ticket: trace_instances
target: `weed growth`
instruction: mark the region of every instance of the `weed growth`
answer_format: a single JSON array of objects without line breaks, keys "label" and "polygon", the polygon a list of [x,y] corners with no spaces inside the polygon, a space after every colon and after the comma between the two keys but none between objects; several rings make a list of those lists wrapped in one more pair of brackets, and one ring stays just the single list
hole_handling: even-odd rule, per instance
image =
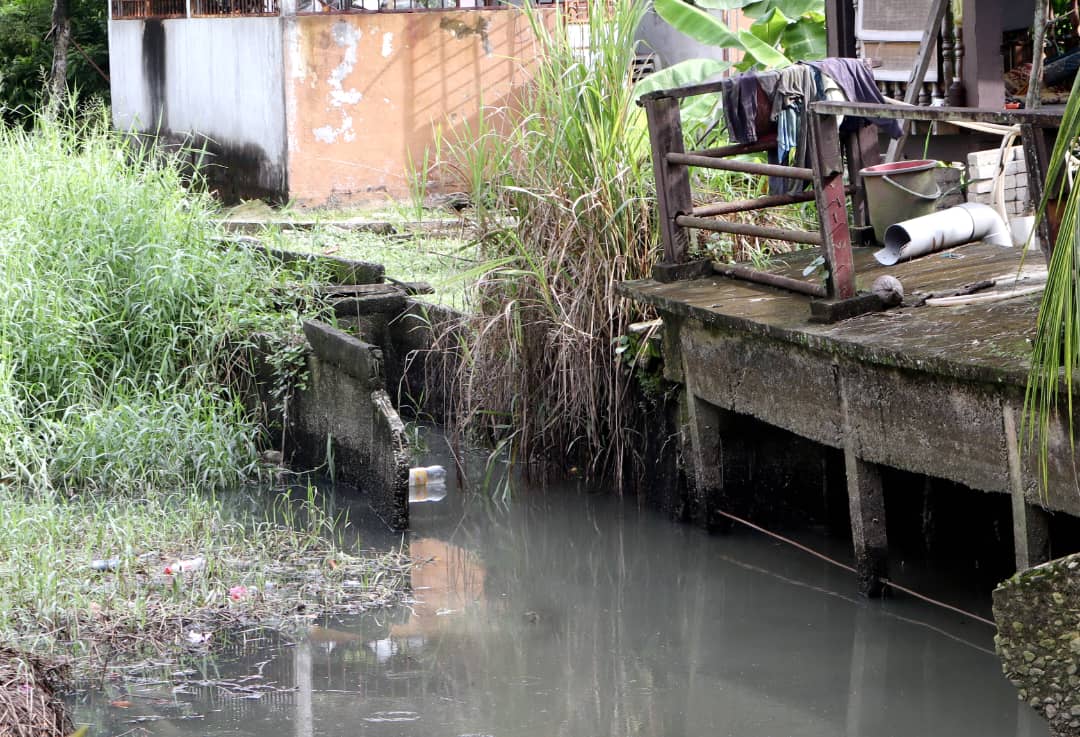
[{"label": "weed growth", "polygon": [[652,178],[643,116],[634,103],[630,74],[634,53],[634,34],[644,10],[641,2],[608,4],[594,0],[589,3],[592,24],[546,23],[544,13],[525,7],[539,50],[531,85],[506,109],[489,109],[466,134],[445,141],[448,170],[469,193],[486,263],[477,272],[480,281],[470,296],[473,316],[466,330],[451,329],[445,344],[456,343],[463,360],[457,378],[458,417],[462,428],[480,433],[499,448],[511,445],[510,457],[586,466],[596,473],[611,471],[620,476],[631,451],[626,393],[629,377],[614,358],[613,339],[641,315],[615,293],[617,282],[646,276],[655,259],[657,240],[653,216]]},{"label": "weed growth", "polygon": [[33,132],[10,128],[0,130],[0,279],[6,288],[0,296],[0,448],[5,482],[36,492],[98,490],[121,493],[187,485],[217,489],[240,483],[254,468],[258,432],[256,422],[226,389],[242,366],[240,347],[248,335],[260,332],[280,337],[295,329],[296,315],[279,309],[274,294],[303,278],[251,253],[221,244],[209,196],[185,191],[182,170],[172,161],[109,132],[100,118],[79,125],[41,121]]}]

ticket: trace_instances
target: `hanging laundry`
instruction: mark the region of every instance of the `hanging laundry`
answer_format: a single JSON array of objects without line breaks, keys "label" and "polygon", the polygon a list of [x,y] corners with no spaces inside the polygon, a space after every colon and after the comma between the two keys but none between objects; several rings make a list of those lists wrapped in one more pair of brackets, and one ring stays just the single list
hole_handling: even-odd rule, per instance
[{"label": "hanging laundry", "polygon": [[721,85],[722,104],[729,137],[733,142],[746,144],[754,142],[772,132],[771,103],[775,86],[779,76],[775,71],[757,73],[749,72],[722,80]]},{"label": "hanging laundry", "polygon": [[[777,150],[781,164],[805,168],[809,166],[810,159],[807,118],[810,103],[822,98],[821,85],[814,69],[804,64],[796,64],[780,70],[772,105],[772,119],[777,123],[778,145]],[[795,193],[803,189],[806,184],[803,180],[784,178],[781,192],[770,191],[775,194]]]},{"label": "hanging laundry", "polygon": [[[844,93],[849,102],[886,103],[877,87],[872,74],[864,60],[853,58],[830,57],[819,61],[806,62],[806,65],[813,67],[836,82]],[[847,132],[855,130],[868,122],[873,123],[892,138],[898,138],[901,134],[900,126],[896,120],[874,118],[870,119],[848,116],[841,126],[841,131]]]}]

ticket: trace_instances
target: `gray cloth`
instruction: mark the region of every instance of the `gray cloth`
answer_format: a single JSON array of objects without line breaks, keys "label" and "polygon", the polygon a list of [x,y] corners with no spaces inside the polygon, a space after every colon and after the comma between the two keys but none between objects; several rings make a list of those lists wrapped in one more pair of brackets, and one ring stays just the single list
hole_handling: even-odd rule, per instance
[{"label": "gray cloth", "polygon": [[[811,165],[808,142],[808,116],[809,104],[821,98],[821,89],[813,69],[805,64],[796,64],[780,70],[772,105],[772,119],[784,125],[783,146],[777,146],[781,164],[805,168]],[[806,183],[797,179],[783,179],[783,191],[771,193],[793,193],[802,190]],[[794,149],[789,145],[794,141]]]}]

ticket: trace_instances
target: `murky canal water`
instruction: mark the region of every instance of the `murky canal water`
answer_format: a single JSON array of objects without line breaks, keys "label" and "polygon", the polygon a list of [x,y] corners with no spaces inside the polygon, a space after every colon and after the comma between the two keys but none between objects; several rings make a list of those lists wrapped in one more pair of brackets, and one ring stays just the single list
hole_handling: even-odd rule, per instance
[{"label": "murky canal water", "polygon": [[[382,737],[570,737],[829,736],[1043,736],[1047,731],[1000,674],[991,628],[907,599],[866,603],[854,595],[851,575],[748,531],[715,537],[607,496],[591,496],[568,489],[522,492],[506,505],[452,491],[444,501],[413,507],[413,532],[405,539],[414,556],[434,560],[412,574],[417,603],[408,609],[322,623],[294,642],[254,639],[215,661],[186,664],[209,679],[271,684],[283,690],[248,699],[218,687],[187,686],[176,692],[168,680],[131,689],[117,686],[77,696],[76,720],[96,723],[94,733],[197,736],[324,737],[367,735]],[[367,543],[393,544],[401,539],[373,532]],[[119,697],[131,702],[126,710],[108,706]]]}]

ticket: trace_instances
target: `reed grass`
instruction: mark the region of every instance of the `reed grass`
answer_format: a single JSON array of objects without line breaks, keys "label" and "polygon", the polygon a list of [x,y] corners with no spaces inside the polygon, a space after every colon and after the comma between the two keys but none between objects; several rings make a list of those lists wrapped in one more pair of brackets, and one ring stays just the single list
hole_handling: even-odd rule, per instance
[{"label": "reed grass", "polygon": [[1022,435],[1028,445],[1036,446],[1043,496],[1047,497],[1055,421],[1065,414],[1071,458],[1075,459],[1074,386],[1080,361],[1080,259],[1076,256],[1080,243],[1080,188],[1073,182],[1077,166],[1077,149],[1080,142],[1080,77],[1076,78],[1068,100],[1050,159],[1046,180],[1048,185],[1039,204],[1038,219],[1048,217],[1051,200],[1060,208],[1061,222],[1048,267],[1048,276],[1039,311],[1025,396]]},{"label": "reed grass", "polygon": [[613,340],[643,313],[615,293],[617,282],[647,276],[658,252],[645,118],[634,102],[630,73],[634,52],[634,34],[643,12],[642,2],[608,4],[595,0],[588,4],[593,23],[578,27],[585,34],[585,50],[572,38],[562,18],[551,24],[536,9],[524,8],[539,49],[531,83],[508,108],[486,110],[481,119],[462,135],[445,139],[444,176],[469,193],[485,262],[470,275],[478,279],[469,297],[472,316],[446,333],[446,349],[462,337],[456,392],[459,429],[478,433],[503,447],[511,446],[513,458],[589,468],[595,476],[611,471],[620,477],[633,445],[629,432],[631,408],[626,401],[630,378],[615,359]]}]

